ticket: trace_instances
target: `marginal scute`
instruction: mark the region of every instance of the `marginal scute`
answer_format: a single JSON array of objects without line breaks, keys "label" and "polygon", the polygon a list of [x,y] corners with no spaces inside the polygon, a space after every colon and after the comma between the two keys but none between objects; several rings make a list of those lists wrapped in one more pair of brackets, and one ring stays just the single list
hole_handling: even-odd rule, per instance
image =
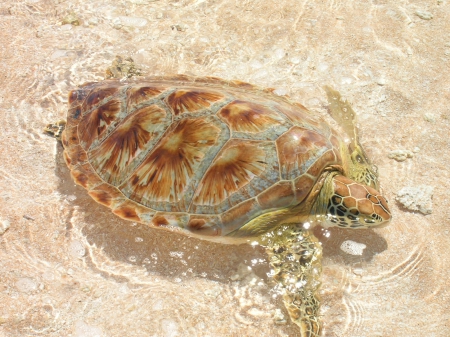
[{"label": "marginal scute", "polygon": [[69,147],[68,146],[70,142],[71,146],[78,145],[79,143],[78,133],[78,129],[75,125],[74,127],[66,127],[63,132],[61,139],[62,142],[65,147]]},{"label": "marginal scute", "polygon": [[67,166],[70,168],[72,167],[72,161],[67,151],[64,151],[63,154],[64,159]]},{"label": "marginal scute", "polygon": [[166,227],[171,226],[175,229],[176,228],[180,229],[185,228],[189,220],[189,215],[185,213],[180,213],[160,212],[156,212],[150,221],[151,225],[158,227]]},{"label": "marginal scute", "polygon": [[112,205],[123,202],[124,197],[122,193],[115,188],[108,184],[104,183],[96,187],[88,192],[91,197],[97,202],[113,209]]},{"label": "marginal scute", "polygon": [[70,108],[69,108],[67,116],[67,124],[70,125],[75,125],[78,123],[82,116],[82,112],[81,105],[77,105]]},{"label": "marginal scute", "polygon": [[200,229],[207,224],[206,220],[204,219],[199,219],[191,218],[188,223],[188,227],[192,230],[198,230]]},{"label": "marginal scute", "polygon": [[261,206],[262,209],[277,209],[289,206],[293,201],[295,195],[293,189],[293,185],[291,181],[283,181],[274,185],[263,192],[257,197],[258,202]]},{"label": "marginal scute", "polygon": [[88,159],[87,155],[83,148],[79,145],[74,145],[69,148],[68,148],[64,151],[64,155],[66,159],[66,163],[68,163],[68,166],[75,166],[77,165],[86,163]]},{"label": "marginal scute", "polygon": [[125,204],[126,205],[121,205],[116,208],[112,210],[113,213],[122,218],[126,220],[133,221],[139,221],[141,220],[137,212],[136,213],[136,209],[133,205]]},{"label": "marginal scute", "polygon": [[197,90],[193,89],[181,90],[181,89],[176,91],[169,95],[166,99],[167,104],[172,110],[175,115],[179,115],[185,113],[193,113],[210,107],[210,106],[218,101],[222,100],[224,96],[218,93],[212,91],[204,90]]},{"label": "marginal scute", "polygon": [[270,128],[274,128],[283,123],[284,121],[277,113],[266,106],[256,103],[238,100],[235,100],[227,105],[218,112],[218,114],[228,125],[233,131],[242,132],[255,133],[262,132]]},{"label": "marginal scute", "polygon": [[90,165],[90,164],[86,163],[86,164],[74,166],[71,170],[71,174],[74,181],[78,184],[89,190],[103,183],[103,181],[99,178]]},{"label": "marginal scute", "polygon": [[223,224],[223,236],[233,231],[238,229],[261,211],[261,208],[255,198],[253,198],[239,204],[225,212],[221,215],[221,219]]},{"label": "marginal scute", "polygon": [[217,225],[212,216],[206,216],[202,217],[197,215],[191,215],[188,223],[187,224],[186,228],[194,234],[202,236],[220,236],[222,233],[221,227]]},{"label": "marginal scute", "polygon": [[328,151],[324,153],[308,168],[307,172],[312,176],[317,177],[322,173],[325,168],[331,164],[335,164],[336,163],[334,153],[332,150],[328,150]]},{"label": "marginal scute", "polygon": [[152,225],[156,227],[167,226],[169,225],[169,221],[162,215],[155,215],[152,220]]},{"label": "marginal scute", "polygon": [[71,175],[74,181],[79,185],[85,187],[83,188],[88,188],[88,184],[89,178],[87,174],[80,170],[73,169],[71,172]]},{"label": "marginal scute", "polygon": [[295,198],[295,204],[299,204],[300,203],[306,198],[313,186],[315,182],[315,180],[311,178],[311,176],[306,175],[302,175],[302,176],[294,180]]}]

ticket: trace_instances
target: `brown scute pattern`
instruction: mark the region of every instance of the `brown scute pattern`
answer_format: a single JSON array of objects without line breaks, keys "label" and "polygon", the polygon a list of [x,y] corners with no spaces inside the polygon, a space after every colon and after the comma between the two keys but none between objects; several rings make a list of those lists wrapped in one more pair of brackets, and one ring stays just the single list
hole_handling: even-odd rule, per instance
[{"label": "brown scute pattern", "polygon": [[103,183],[103,182],[97,175],[89,164],[80,165],[74,166],[71,170],[71,174],[75,182],[88,190],[90,190],[94,187],[99,185]]},{"label": "brown scute pattern", "polygon": [[68,102],[70,107],[80,105],[82,104],[88,94],[91,93],[92,88],[99,86],[99,82],[87,82],[78,88],[78,89],[70,91],[68,97]]},{"label": "brown scute pattern", "polygon": [[291,181],[285,181],[274,185],[266,190],[257,197],[258,202],[262,209],[270,209],[287,207],[294,201],[294,196],[293,185]]},{"label": "brown scute pattern", "polygon": [[120,100],[116,99],[108,102],[84,116],[80,122],[78,127],[78,131],[82,146],[86,151],[95,140],[100,138],[106,130],[109,125],[117,119],[119,114],[121,110],[121,104]]},{"label": "brown scute pattern", "polygon": [[[211,77],[194,77],[178,75],[171,77],[156,77],[124,81],[110,80],[97,83],[87,83],[70,93],[66,132],[63,138],[64,154],[75,181],[85,187],[96,201],[111,208],[117,214],[126,219],[201,236],[233,234],[261,214],[271,219],[272,210],[297,205],[305,200],[325,167],[342,165],[338,146],[342,141],[339,132],[331,130],[318,115],[310,112],[303,106],[273,94],[271,89],[264,89],[239,81],[229,81]],[[378,201],[376,210],[383,217],[389,217],[386,200],[378,194],[370,192]],[[350,195],[350,188],[344,183],[339,189]],[[243,228],[243,236],[257,233]]]},{"label": "brown scute pattern", "polygon": [[324,148],[331,148],[326,138],[320,134],[314,131],[299,127],[292,127],[289,131],[282,135],[276,142],[279,158],[281,168],[282,178],[287,180],[295,178],[301,175],[307,171],[311,164],[311,160],[314,160],[318,158],[322,155]]},{"label": "brown scute pattern", "polygon": [[236,141],[229,141],[211,165],[198,186],[197,192],[194,198],[194,204],[201,205],[216,205],[220,203],[247,184],[256,176],[259,176],[265,170],[266,164],[265,152],[254,142]]},{"label": "brown scute pattern", "polygon": [[108,207],[110,207],[114,199],[114,196],[107,192],[102,190],[93,190],[88,192],[89,194],[95,201]]},{"label": "brown scute pattern", "polygon": [[178,90],[169,95],[166,99],[167,104],[171,108],[175,115],[179,115],[183,113],[192,113],[209,107],[216,102],[221,100],[225,97],[220,94],[214,92],[201,90]]},{"label": "brown scute pattern", "polygon": [[169,221],[162,215],[157,215],[153,217],[152,221],[152,225],[156,227],[164,226],[168,226],[169,225]]},{"label": "brown scute pattern", "polygon": [[68,102],[69,106],[74,104],[75,102],[78,103],[82,101],[79,98],[79,93],[83,92],[81,91],[83,90],[73,90],[69,92],[68,98]]},{"label": "brown scute pattern", "polygon": [[152,139],[155,132],[164,121],[166,114],[164,110],[154,104],[140,109],[134,113],[126,117],[118,127],[97,147],[88,153],[93,166],[106,181],[114,185],[120,184],[121,175],[125,172],[130,164],[137,155],[144,150],[148,142]]},{"label": "brown scute pattern", "polygon": [[254,198],[243,202],[225,212],[221,215],[221,219],[223,224],[223,234],[225,235],[239,228],[245,224],[258,213],[262,209]]},{"label": "brown scute pattern", "polygon": [[188,225],[189,229],[194,230],[198,230],[200,229],[207,224],[206,220],[204,219],[190,219],[188,223]]},{"label": "brown scute pattern", "polygon": [[115,204],[123,202],[124,198],[123,194],[115,188],[108,184],[104,183],[96,187],[88,192],[89,194],[95,201],[108,207],[112,207],[114,203]]},{"label": "brown scute pattern", "polygon": [[182,228],[186,228],[186,224],[188,223],[189,219],[189,215],[185,213],[180,213],[160,212],[156,212],[152,218],[150,222],[152,226],[159,227],[165,227],[170,226]]},{"label": "brown scute pattern", "polygon": [[113,213],[122,218],[126,220],[133,221],[139,221],[141,220],[139,216],[136,211],[136,209],[133,205],[125,204],[126,205],[121,205],[114,209],[113,208]]},{"label": "brown scute pattern", "polygon": [[187,225],[186,229],[193,233],[197,235],[204,236],[218,236],[222,234],[222,228],[215,223],[215,221],[210,218],[196,218],[195,216],[191,216]]},{"label": "brown scute pattern", "polygon": [[115,86],[108,85],[106,86],[102,86],[94,88],[87,96],[84,100],[83,105],[82,103],[83,111],[89,110],[92,107],[96,105],[105,99],[118,93],[119,87]]},{"label": "brown scute pattern", "polygon": [[131,87],[127,92],[127,102],[128,110],[129,112],[132,108],[141,103],[152,99],[159,95],[166,89],[149,86],[138,86],[136,87]]},{"label": "brown scute pattern", "polygon": [[70,146],[78,145],[79,143],[78,132],[78,128],[76,127],[66,127],[62,134],[61,139],[62,142],[65,148],[67,148],[70,143],[72,145]]},{"label": "brown scute pattern", "polygon": [[76,170],[72,170],[71,173],[71,175],[76,184],[77,184],[84,187],[84,188],[88,188],[88,184],[89,178],[87,174],[86,174],[82,171]]},{"label": "brown scute pattern", "polygon": [[315,180],[309,176],[305,175],[304,175],[294,180],[295,198],[296,204],[298,204],[302,202],[307,196],[310,192],[315,182]]},{"label": "brown scute pattern", "polygon": [[64,151],[65,157],[67,157],[66,163],[68,163],[68,166],[75,166],[77,165],[86,163],[88,159],[87,155],[84,149],[79,145],[73,145],[73,146]]},{"label": "brown scute pattern", "polygon": [[183,198],[183,194],[196,170],[211,146],[215,145],[220,132],[220,129],[204,119],[200,118],[194,119],[183,119],[174,124],[157,146],[153,150],[125,183],[125,189],[131,192],[130,198],[145,205],[149,201],[162,201],[174,203],[179,201]]},{"label": "brown scute pattern", "polygon": [[245,101],[235,100],[220,110],[218,114],[228,125],[233,131],[254,133],[263,132],[271,127],[275,127],[283,123],[284,121],[276,112],[263,105]]},{"label": "brown scute pattern", "polygon": [[334,153],[331,149],[321,155],[309,168],[307,172],[312,176],[314,177],[318,177],[323,171],[326,167],[330,165],[335,163],[335,158]]},{"label": "brown scute pattern", "polygon": [[72,167],[72,161],[67,151],[64,151],[63,154],[63,156],[67,166],[70,168]]}]

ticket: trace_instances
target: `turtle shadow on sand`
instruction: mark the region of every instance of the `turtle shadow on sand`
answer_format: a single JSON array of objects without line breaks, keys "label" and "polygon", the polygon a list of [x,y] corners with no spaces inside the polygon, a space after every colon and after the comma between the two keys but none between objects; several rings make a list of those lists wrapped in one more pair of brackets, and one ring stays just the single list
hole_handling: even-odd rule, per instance
[{"label": "turtle shadow on sand", "polygon": [[[230,246],[226,244],[210,242],[176,233],[149,227],[145,225],[124,220],[113,214],[108,208],[93,201],[83,188],[75,184],[63,159],[63,146],[58,142],[57,147],[55,174],[58,178],[58,185],[57,189],[62,198],[70,201],[69,212],[65,220],[68,238],[75,227],[84,235],[93,254],[104,254],[112,261],[146,268],[149,274],[170,278],[179,278],[200,277],[223,283],[231,283],[231,277],[236,275],[239,265],[251,266],[254,274],[266,281],[269,268],[267,261],[267,256],[264,248],[258,245],[243,244]],[[100,269],[92,260],[89,254],[86,254],[85,259],[88,266],[106,278],[113,278],[120,282],[125,282],[129,281],[125,275],[114,275]],[[77,223],[73,223],[72,215],[75,209],[79,209],[81,217],[77,217]],[[251,261],[259,261],[255,266]]]}]

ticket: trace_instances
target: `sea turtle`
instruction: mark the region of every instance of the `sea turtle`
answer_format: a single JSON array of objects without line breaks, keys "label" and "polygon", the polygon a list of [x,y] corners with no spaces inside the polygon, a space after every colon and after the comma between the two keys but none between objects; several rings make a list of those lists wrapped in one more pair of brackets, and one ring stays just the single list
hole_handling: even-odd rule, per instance
[{"label": "sea turtle", "polygon": [[357,137],[353,109],[337,92],[325,86],[331,114],[339,124],[339,128],[332,128],[316,113],[312,113],[303,106],[273,93],[272,89],[263,89],[247,83],[208,77],[193,77],[178,75],[170,77],[148,77],[139,79],[109,80],[87,83],[70,92],[67,122],[48,126],[62,140],[65,160],[76,183],[84,187],[94,200],[108,207],[121,218],[211,241],[230,243],[256,241],[267,247],[274,280],[292,320],[300,327],[301,336],[319,336],[321,328],[317,292],[321,267],[321,246],[310,230],[315,225],[360,228],[380,227],[388,223],[391,217],[387,201],[378,191],[377,172],[365,155]]}]

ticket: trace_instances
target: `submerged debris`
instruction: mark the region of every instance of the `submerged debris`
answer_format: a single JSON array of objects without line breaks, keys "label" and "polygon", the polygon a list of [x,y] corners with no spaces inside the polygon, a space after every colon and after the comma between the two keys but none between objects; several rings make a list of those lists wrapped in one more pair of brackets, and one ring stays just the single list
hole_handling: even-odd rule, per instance
[{"label": "submerged debris", "polygon": [[10,227],[10,222],[7,220],[0,219],[0,235],[3,235]]},{"label": "submerged debris", "polygon": [[106,73],[106,77],[107,79],[111,78],[115,78],[119,79],[124,78],[129,78],[133,76],[138,76],[142,74],[141,70],[135,65],[134,60],[130,57],[124,58],[117,55],[113,61],[110,67],[107,68]]},{"label": "submerged debris", "polygon": [[420,18],[424,20],[430,20],[434,17],[433,16],[430,12],[426,11],[419,10],[414,13]]},{"label": "submerged debris", "polygon": [[63,25],[70,24],[74,26],[78,26],[80,25],[80,21],[76,14],[73,12],[71,12],[68,14],[62,19],[61,24]]},{"label": "submerged debris", "polygon": [[391,151],[388,155],[388,158],[393,159],[400,162],[404,161],[409,158],[413,158],[414,157],[414,153],[412,151],[408,150],[404,150],[398,149],[399,150],[395,150]]},{"label": "submerged debris", "polygon": [[400,190],[397,194],[396,200],[403,206],[409,210],[414,211],[418,211],[425,215],[432,213],[432,201],[433,187],[425,185],[421,185],[413,187],[405,187]]}]

